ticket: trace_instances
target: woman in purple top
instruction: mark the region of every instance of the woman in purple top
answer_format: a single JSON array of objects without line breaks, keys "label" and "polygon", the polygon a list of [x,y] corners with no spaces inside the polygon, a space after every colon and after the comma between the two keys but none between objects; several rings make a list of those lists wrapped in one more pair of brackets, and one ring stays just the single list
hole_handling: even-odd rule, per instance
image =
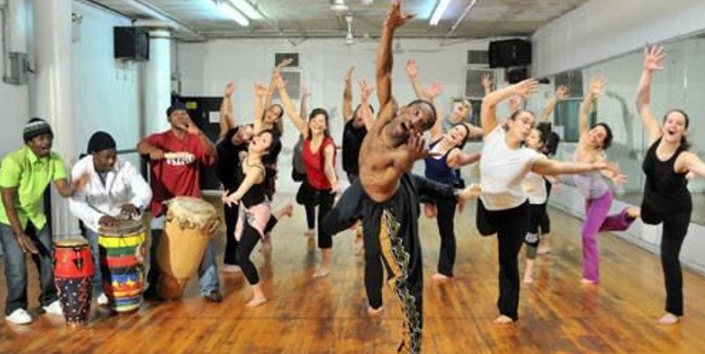
[{"label": "woman in purple top", "polygon": [[[626,176],[614,170],[604,170],[579,174],[572,177],[579,191],[586,199],[585,219],[582,230],[583,258],[582,284],[595,284],[599,282],[599,249],[596,236],[601,232],[608,231],[622,231],[627,229],[639,214],[638,208],[626,208],[616,215],[608,215],[613,199],[612,192],[602,176],[609,178],[614,184],[623,184],[626,180]],[[588,116],[591,111],[597,95],[601,93],[606,83],[605,79],[598,78],[592,80],[587,93],[581,105],[579,126],[580,134],[578,146],[573,157],[574,162],[591,163],[600,161],[607,162],[604,152],[611,144],[613,136],[610,127],[605,123],[600,122],[589,128],[588,123]]]}]

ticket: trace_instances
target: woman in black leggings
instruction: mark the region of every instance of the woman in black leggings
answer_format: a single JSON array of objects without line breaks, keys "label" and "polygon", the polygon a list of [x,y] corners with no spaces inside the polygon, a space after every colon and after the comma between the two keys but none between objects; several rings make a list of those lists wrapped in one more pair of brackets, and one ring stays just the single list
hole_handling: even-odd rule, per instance
[{"label": "woman in black leggings", "polygon": [[689,123],[688,115],[683,110],[673,109],[666,113],[663,124],[659,123],[652,113],[650,106],[650,92],[652,75],[654,71],[661,69],[661,63],[665,54],[662,47],[653,47],[645,49],[645,59],[637,94],[637,107],[649,139],[649,148],[645,156],[642,167],[646,177],[641,212],[641,217],[644,223],[654,225],[662,223],[661,261],[663,270],[666,290],[666,313],[659,319],[658,323],[668,325],[677,323],[683,315],[682,274],[679,258],[679,254],[690,223],[692,208],[691,196],[686,186],[687,182],[686,176],[690,173],[700,176],[705,176],[705,165],[698,156],[688,151],[686,134]]},{"label": "woman in black leggings", "polygon": [[239,240],[236,251],[237,260],[249,284],[253,286],[253,296],[246,306],[253,307],[260,305],[266,301],[260,282],[256,267],[250,259],[250,255],[259,240],[264,237],[266,227],[271,217],[271,210],[266,197],[265,173],[264,156],[277,156],[281,148],[281,144],[277,136],[271,130],[266,130],[259,133],[253,138],[248,147],[248,156],[242,160],[240,167],[237,172],[236,179],[239,186],[237,190],[230,195],[224,196],[223,200],[226,205],[240,204],[239,213],[234,237]]}]

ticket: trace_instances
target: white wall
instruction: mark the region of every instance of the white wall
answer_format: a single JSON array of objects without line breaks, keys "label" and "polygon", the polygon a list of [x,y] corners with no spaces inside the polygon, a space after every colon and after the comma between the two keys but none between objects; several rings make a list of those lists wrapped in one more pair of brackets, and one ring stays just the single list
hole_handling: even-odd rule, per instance
[{"label": "white wall", "polygon": [[94,132],[100,130],[108,132],[115,138],[118,150],[133,149],[140,138],[139,133],[140,112],[139,99],[140,76],[138,63],[127,61],[118,61],[113,58],[113,26],[127,26],[131,24],[129,19],[110,13],[82,2],[73,1],[73,12],[84,16],[80,28],[80,36],[74,35],[72,58],[72,80],[74,119],[75,151],[85,152],[88,140]]},{"label": "white wall", "polygon": [[[344,38],[325,40],[308,40],[294,47],[286,40],[221,40],[204,43],[179,43],[176,48],[177,58],[174,65],[178,66],[182,80],[182,96],[220,96],[226,83],[232,81],[236,83],[237,89],[234,95],[235,113],[239,123],[251,122],[253,113],[253,85],[257,82],[268,84],[274,64],[274,54],[278,52],[298,52],[300,59],[300,67],[303,73],[302,81],[312,92],[309,108],[322,107],[330,112],[332,134],[337,143],[341,143],[342,127],[341,109],[343,90],[343,78],[350,65],[356,65],[354,77],[354,105],[359,101],[358,80],[364,78],[374,86],[374,65],[377,42],[373,41],[348,46],[344,45]],[[464,89],[467,49],[487,50],[487,41],[469,42],[441,47],[438,40],[401,40],[402,52],[395,52],[393,91],[399,102],[404,103],[415,98],[404,69],[406,60],[412,58],[417,61],[422,82],[441,81],[445,86],[443,99],[448,107],[452,97],[463,96]],[[299,187],[290,180],[291,148],[299,137],[286,117],[284,148],[279,164],[280,170],[279,189],[285,192],[293,192]],[[378,110],[376,99],[371,104]]]},{"label": "white wall", "polygon": [[[6,155],[7,153],[17,149],[23,144],[22,137],[22,128],[29,119],[29,91],[27,85],[20,86],[7,84],[0,80],[0,106],[3,107],[3,111],[0,115],[0,122],[3,126],[0,130],[0,158]],[[4,62],[0,59],[0,74],[5,72]],[[0,25],[4,28],[5,24],[0,17]]]},{"label": "white wall", "polygon": [[694,0],[649,1],[641,0],[592,0],[538,30],[532,38],[533,46],[533,62],[532,71],[537,77],[541,77],[580,67],[620,55],[641,48],[647,43],[653,43],[689,34],[705,28],[705,1]]}]

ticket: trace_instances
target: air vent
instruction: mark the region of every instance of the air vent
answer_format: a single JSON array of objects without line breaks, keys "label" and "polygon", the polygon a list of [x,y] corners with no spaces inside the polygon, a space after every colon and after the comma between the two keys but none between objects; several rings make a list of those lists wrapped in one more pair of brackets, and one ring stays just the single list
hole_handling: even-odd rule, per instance
[{"label": "air vent", "polygon": [[488,55],[488,51],[480,50],[468,50],[467,53],[467,64],[474,65],[488,65],[489,61]]},{"label": "air vent", "polygon": [[569,71],[555,75],[554,79],[555,81],[555,87],[563,85],[567,86],[571,97],[583,97],[583,76],[581,70],[572,70],[574,71]]},{"label": "air vent", "polygon": [[495,70],[485,70],[470,68],[468,68],[466,72],[465,89],[465,97],[476,98],[481,98],[485,96],[485,92],[481,82],[483,75],[491,75],[493,82],[493,87],[494,85]]}]

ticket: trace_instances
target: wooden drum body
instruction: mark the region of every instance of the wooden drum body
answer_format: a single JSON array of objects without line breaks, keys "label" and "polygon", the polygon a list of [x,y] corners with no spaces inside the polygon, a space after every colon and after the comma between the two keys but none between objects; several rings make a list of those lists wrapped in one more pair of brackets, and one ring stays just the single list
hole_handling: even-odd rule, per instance
[{"label": "wooden drum body", "polygon": [[100,268],[104,293],[108,299],[108,304],[112,310],[122,313],[137,311],[142,302],[142,295],[144,284],[144,271],[143,262],[145,254],[144,242],[146,237],[144,227],[140,220],[124,220],[114,227],[101,226],[99,232]]},{"label": "wooden drum body", "polygon": [[54,276],[62,310],[67,323],[74,326],[87,324],[90,309],[92,293],[92,280],[95,272],[93,259],[89,243],[84,238],[60,240],[55,242]]},{"label": "wooden drum body", "polygon": [[210,204],[201,199],[189,197],[177,197],[166,202],[167,206],[166,224],[163,236],[159,243],[157,254],[157,261],[160,269],[160,273],[157,291],[162,298],[170,300],[181,298],[189,278],[197,269],[201,261],[212,232],[218,224],[218,217],[215,208]]}]

